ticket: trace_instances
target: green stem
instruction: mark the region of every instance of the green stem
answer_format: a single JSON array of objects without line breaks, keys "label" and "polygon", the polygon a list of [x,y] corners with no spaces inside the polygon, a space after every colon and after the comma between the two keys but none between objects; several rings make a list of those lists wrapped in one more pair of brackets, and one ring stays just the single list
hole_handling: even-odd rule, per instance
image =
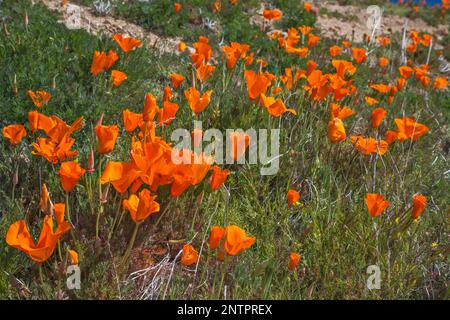
[{"label": "green stem", "polygon": [[101,179],[102,166],[102,162],[103,158],[101,154],[99,157],[98,173],[99,177],[98,176],[99,195],[99,208],[97,213],[96,226],[96,238],[99,238],[99,229],[100,217],[103,211],[102,196],[102,187],[100,179]]},{"label": "green stem", "polygon": [[72,224],[70,212],[69,197],[69,192],[66,192],[65,195],[66,208],[67,218],[70,224]]},{"label": "green stem", "polygon": [[140,223],[136,223],[131,237],[127,248],[122,260],[122,265],[124,265],[124,267],[127,263],[132,249],[137,235],[137,233]]}]

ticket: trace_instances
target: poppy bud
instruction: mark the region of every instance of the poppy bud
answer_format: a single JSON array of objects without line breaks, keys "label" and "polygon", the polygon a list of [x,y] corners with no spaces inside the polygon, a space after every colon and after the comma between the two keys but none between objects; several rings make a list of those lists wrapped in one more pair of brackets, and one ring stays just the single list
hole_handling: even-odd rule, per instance
[{"label": "poppy bud", "polygon": [[95,167],[94,163],[95,159],[94,156],[94,152],[91,146],[90,151],[90,153],[88,161],[88,166],[87,171],[90,172],[91,172],[95,171]]},{"label": "poppy bud", "polygon": [[107,201],[109,190],[110,184],[107,184],[105,189],[103,191],[101,196],[100,201],[102,204],[106,203]]}]

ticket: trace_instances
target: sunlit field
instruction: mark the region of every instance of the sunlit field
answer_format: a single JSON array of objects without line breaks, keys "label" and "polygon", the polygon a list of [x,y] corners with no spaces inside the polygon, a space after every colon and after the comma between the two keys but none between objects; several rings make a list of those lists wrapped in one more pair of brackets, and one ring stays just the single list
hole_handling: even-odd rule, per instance
[{"label": "sunlit field", "polygon": [[200,0],[103,1],[79,0],[0,0],[0,182],[0,299],[217,299],[222,300],[251,299],[449,299],[450,231],[449,227],[450,73],[450,1],[433,4],[382,1]]}]

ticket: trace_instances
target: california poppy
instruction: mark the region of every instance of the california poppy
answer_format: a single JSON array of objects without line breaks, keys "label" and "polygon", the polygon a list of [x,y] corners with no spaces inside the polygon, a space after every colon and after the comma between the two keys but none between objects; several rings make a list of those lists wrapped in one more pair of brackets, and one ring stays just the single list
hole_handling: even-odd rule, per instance
[{"label": "california poppy", "polygon": [[62,163],[59,172],[62,188],[67,192],[73,190],[76,185],[81,177],[85,172],[86,170],[81,167],[77,162],[73,161],[68,161],[70,162],[66,162]]},{"label": "california poppy", "polygon": [[95,127],[95,131],[98,141],[97,151],[101,154],[105,154],[110,153],[114,149],[116,141],[118,136],[119,130],[117,126],[115,125],[108,126],[102,125],[98,125]]},{"label": "california poppy", "polygon": [[213,226],[211,229],[209,241],[209,245],[211,250],[216,250],[214,249],[218,248],[225,234],[225,228],[224,228],[217,226]]},{"label": "california poppy", "polygon": [[448,79],[444,77],[437,77],[436,79],[435,77],[434,86],[433,84],[434,89],[438,90],[442,90],[448,87]]},{"label": "california poppy", "polygon": [[197,68],[196,69],[196,73],[197,79],[199,79],[202,83],[209,79],[212,75],[216,68],[215,66],[207,64],[203,64]]},{"label": "california poppy", "polygon": [[48,215],[52,215],[54,211],[54,206],[50,198],[50,196],[46,185],[45,182],[42,186],[41,190],[40,199],[38,206],[41,211],[45,214]]},{"label": "california poppy", "polygon": [[383,108],[376,108],[372,110],[372,128],[376,128],[381,124],[382,120],[386,117],[387,113],[387,111]]},{"label": "california poppy", "polygon": [[299,204],[300,196],[300,195],[297,191],[293,189],[289,189],[287,194],[288,206],[291,207],[295,205]]},{"label": "california poppy", "polygon": [[367,53],[365,49],[363,48],[353,48],[351,49],[352,55],[354,59],[357,63],[361,63],[365,61],[367,58]]},{"label": "california poppy", "polygon": [[261,93],[261,103],[263,107],[267,109],[270,115],[274,117],[278,117],[287,112],[289,112],[295,115],[298,113],[293,109],[288,109],[285,105],[281,99],[276,99],[272,97],[266,97],[264,93]]},{"label": "california poppy", "polygon": [[304,7],[305,11],[309,12],[311,11],[313,7],[312,3],[306,2],[304,2]]},{"label": "california poppy", "polygon": [[202,94],[204,95],[200,95],[200,93],[196,88],[192,87],[185,91],[185,96],[188,101],[190,107],[192,111],[196,113],[200,113],[207,107],[210,102],[210,100],[211,96],[213,92],[211,89]]},{"label": "california poppy", "polygon": [[156,98],[150,93],[147,93],[145,97],[145,102],[143,112],[143,120],[146,122],[153,121],[158,109],[157,104]]},{"label": "california poppy", "polygon": [[174,89],[177,89],[180,85],[185,79],[185,77],[183,75],[175,73],[174,73],[170,75],[171,81]]},{"label": "california poppy", "polygon": [[389,60],[388,59],[384,57],[380,57],[378,63],[381,68],[383,68],[389,64]]},{"label": "california poppy", "polygon": [[411,117],[404,117],[402,118],[397,118],[394,120],[397,127],[397,138],[399,141],[403,141],[407,139],[411,139],[414,141],[418,140],[418,139],[429,131],[428,127],[415,121],[415,118]]},{"label": "california poppy", "polygon": [[39,90],[35,92],[28,90],[27,95],[31,98],[33,103],[36,107],[41,108],[49,102],[52,96],[51,94],[43,90]]},{"label": "california poppy", "polygon": [[174,118],[179,108],[179,104],[173,103],[169,101],[164,101],[163,104],[163,108],[158,109],[157,114],[158,112],[158,123],[168,125]]},{"label": "california poppy", "polygon": [[71,260],[71,264],[73,265],[77,265],[79,262],[79,257],[77,252],[73,250],[68,250],[69,255]]},{"label": "california poppy", "polygon": [[331,107],[332,119],[334,118],[338,118],[342,120],[343,120],[352,115],[356,112],[352,110],[345,106],[342,107],[334,103],[331,103]]},{"label": "california poppy", "polygon": [[182,41],[180,41],[178,45],[178,51],[181,53],[185,51],[187,47],[185,43]]},{"label": "california poppy", "polygon": [[328,136],[330,140],[332,143],[336,143],[341,141],[345,139],[347,135],[346,134],[345,128],[343,123],[341,119],[340,119],[336,117],[329,121],[328,126]]},{"label": "california poppy", "polygon": [[231,154],[230,157],[236,161],[242,157],[245,153],[249,145],[251,140],[250,136],[242,132],[236,131],[235,131],[230,134],[231,144],[231,151],[230,149]]},{"label": "california poppy", "polygon": [[418,194],[413,197],[413,205],[412,214],[411,212],[412,219],[416,219],[421,216],[426,207],[427,199],[424,195]]},{"label": "california poppy", "polygon": [[198,253],[194,248],[193,246],[189,244],[185,244],[183,247],[183,251],[180,262],[181,262],[182,265],[187,266],[191,265],[197,262],[198,260]]},{"label": "california poppy", "polygon": [[182,8],[182,4],[178,2],[175,2],[174,5],[174,13],[177,14]]},{"label": "california poppy", "polygon": [[258,98],[261,94],[266,92],[268,87],[270,86],[271,82],[267,76],[262,73],[256,73],[253,71],[249,70],[245,70],[244,75],[247,84],[248,94],[250,98],[250,99],[254,100]]},{"label": "california poppy", "polygon": [[369,213],[372,217],[378,217],[386,208],[390,206],[390,202],[384,200],[384,196],[380,194],[370,193],[366,195],[365,202],[368,209]]},{"label": "california poppy", "polygon": [[37,244],[33,239],[24,220],[17,221],[10,226],[6,235],[6,240],[7,244],[26,253],[31,259],[39,263],[42,263],[48,259],[52,254],[57,244],[60,237],[66,232],[70,230],[70,224],[66,221],[65,221],[57,227],[56,231],[53,230],[53,220],[51,216],[45,215],[43,225]]},{"label": "california poppy", "polygon": [[16,145],[19,144],[26,135],[26,131],[24,126],[20,124],[16,124],[14,125],[9,125],[3,128],[2,131],[3,136],[9,140],[12,145]]},{"label": "california poppy", "polygon": [[123,207],[128,210],[133,221],[137,223],[141,223],[143,221],[153,213],[159,212],[160,208],[159,204],[155,200],[157,196],[151,196],[149,189],[144,189],[139,193],[139,197],[132,193],[129,198],[123,201]]},{"label": "california poppy", "polygon": [[211,182],[210,182],[212,190],[218,190],[222,184],[226,181],[231,171],[227,169],[221,170],[219,166],[215,166],[212,168],[213,172],[211,176]]},{"label": "california poppy", "polygon": [[116,70],[112,70],[111,73],[112,81],[114,86],[118,87],[123,81],[127,79],[127,75],[123,72]]},{"label": "california poppy", "polygon": [[277,9],[266,9],[263,11],[263,15],[265,19],[270,20],[277,20],[281,19],[282,15],[283,15],[281,11]]},{"label": "california poppy", "polygon": [[290,253],[289,262],[288,266],[289,270],[295,270],[299,264],[300,262],[300,255],[298,253],[294,252]]},{"label": "california poppy", "polygon": [[414,71],[411,67],[405,66],[400,66],[398,69],[401,76],[405,79],[407,79],[411,77]]},{"label": "california poppy", "polygon": [[105,52],[94,51],[91,68],[91,72],[94,76],[101,72],[101,71],[110,69],[114,63],[118,60],[118,57],[116,53],[112,50],[111,49],[107,55]]},{"label": "california poppy", "polygon": [[125,131],[129,133],[135,130],[143,121],[143,115],[140,113],[136,113],[132,112],[127,109],[123,110],[123,119]]},{"label": "california poppy", "polygon": [[120,47],[126,54],[142,44],[142,41],[139,40],[132,37],[125,37],[120,34],[115,34],[114,33],[113,38]]},{"label": "california poppy", "polygon": [[331,57],[334,57],[339,56],[342,52],[342,48],[336,45],[335,45],[331,47],[330,46],[329,50]]},{"label": "california poppy", "polygon": [[163,102],[169,102],[171,101],[173,97],[173,93],[170,87],[169,86],[165,86],[163,90]]},{"label": "california poppy", "polygon": [[231,256],[237,255],[244,250],[248,248],[254,244],[256,240],[256,237],[248,237],[245,231],[239,227],[235,225],[230,225],[226,227],[225,235],[224,248],[227,254]]},{"label": "california poppy", "polygon": [[386,141],[382,140],[377,140],[371,137],[367,138],[365,138],[361,136],[352,136],[351,135],[350,140],[355,146],[358,151],[364,155],[367,155],[376,153],[380,155],[384,155],[387,151],[388,147],[388,143]]}]

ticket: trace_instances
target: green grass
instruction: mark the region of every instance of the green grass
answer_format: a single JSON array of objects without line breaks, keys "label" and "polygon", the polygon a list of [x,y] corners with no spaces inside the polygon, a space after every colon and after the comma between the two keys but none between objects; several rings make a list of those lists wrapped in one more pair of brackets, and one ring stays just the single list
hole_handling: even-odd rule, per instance
[{"label": "green grass", "polygon": [[[169,199],[166,187],[158,190],[158,200],[166,213],[157,225],[158,216],[148,219],[140,228],[129,270],[118,270],[117,265],[126,247],[133,225],[126,212],[120,226],[109,241],[107,235],[118,209],[119,198],[111,188],[101,227],[101,240],[95,240],[94,226],[96,216],[91,214],[83,179],[70,197],[72,211],[76,221],[75,240],[66,234],[61,246],[75,248],[81,256],[82,286],[80,291],[66,290],[64,270],[56,252],[44,265],[44,285],[38,281],[36,265],[24,254],[0,241],[0,298],[54,298],[65,296],[72,298],[138,298],[150,281],[124,281],[131,271],[167,260],[159,277],[161,284],[155,292],[158,298],[174,299],[218,297],[219,280],[225,265],[216,261],[207,244],[210,225],[236,224],[258,238],[256,244],[228,262],[224,279],[229,298],[236,299],[411,299],[448,299],[449,198],[446,188],[448,184],[448,161],[450,94],[429,91],[427,104],[423,91],[414,79],[409,83],[407,91],[399,93],[391,106],[383,131],[394,127],[393,119],[402,115],[415,116],[430,128],[430,132],[415,143],[394,143],[386,155],[376,162],[376,178],[373,182],[373,159],[359,155],[348,141],[331,146],[327,137],[326,127],[329,117],[328,103],[311,103],[302,89],[296,89],[286,105],[297,110],[298,115],[274,119],[248,99],[245,84],[239,75],[244,69],[241,61],[230,76],[221,61],[205,88],[215,90],[211,104],[201,115],[204,128],[281,128],[280,171],[276,176],[261,176],[256,165],[231,165],[232,174],[226,184],[228,188],[210,193],[207,181],[186,191],[179,199]],[[45,89],[54,95],[42,112],[57,115],[69,122],[80,116],[86,117],[87,126],[75,135],[80,164],[86,165],[89,147],[95,145],[92,128],[101,113],[105,113],[104,124],[117,123],[122,129],[121,110],[127,108],[139,113],[146,92],[151,92],[161,100],[163,88],[171,71],[190,75],[189,58],[162,54],[143,47],[136,50],[125,60],[123,52],[115,68],[126,72],[129,78],[118,88],[109,89],[107,73],[94,78],[89,72],[93,50],[119,49],[111,39],[92,36],[83,31],[69,31],[56,22],[57,18],[40,4],[29,8],[29,1],[3,1],[2,11],[8,35],[2,30],[0,41],[0,94],[1,126],[12,123],[27,123],[26,114],[34,108],[26,94],[27,90]],[[4,138],[0,144],[0,238],[4,237],[10,224],[19,219],[26,219],[34,234],[38,234],[42,215],[37,208],[40,179],[46,183],[55,202],[63,202],[64,195],[60,187],[56,168],[30,153],[33,137],[28,137],[15,152]],[[304,67],[306,60],[286,55],[254,27],[242,20],[241,8],[228,8],[223,0],[226,41],[239,39],[241,30],[246,30],[240,42],[248,41],[258,56],[270,62],[268,70],[276,74],[293,65]],[[192,41],[205,30],[186,26],[186,17],[182,15],[171,20],[161,0],[150,12],[141,11],[145,5],[128,8],[119,6],[114,13],[144,25],[151,31],[161,18],[161,34],[187,36],[186,41]],[[357,111],[359,116],[345,121],[349,133],[376,134],[368,128],[370,111],[362,102],[365,94],[385,100],[362,86],[369,81],[385,83],[397,75],[396,69],[383,75],[376,67],[359,67],[354,79],[360,87],[359,94],[345,99],[342,103]],[[197,274],[175,263],[174,274],[169,278],[173,261],[183,242],[191,240],[198,251],[206,238]],[[374,186],[393,203],[380,219],[371,219],[364,204],[364,195]],[[425,213],[418,221],[399,226],[394,219],[409,208],[412,196],[417,192],[425,194],[429,200]],[[180,89],[174,98],[181,108],[166,134],[177,128],[192,128],[192,115]],[[381,290],[366,290],[366,267],[373,264],[379,265],[382,273]],[[324,39],[318,48],[313,49],[309,58],[318,62],[320,68],[329,71],[328,40]],[[129,137],[122,135],[109,159],[124,160],[128,157]],[[302,191],[302,207],[287,208],[286,194],[289,187]],[[298,251],[303,258],[298,273],[288,272],[287,262],[291,251]],[[19,169],[19,180],[13,200],[11,194],[12,175],[17,164]],[[384,55],[395,61],[395,49],[377,49],[376,56]],[[26,295],[8,274],[24,282],[32,293]],[[294,25],[294,14],[280,23],[285,27]],[[218,37],[209,33],[217,55]],[[13,94],[14,74],[17,79],[18,96]],[[426,52],[420,51],[415,61],[424,61]],[[276,7],[288,6],[290,1],[279,1]],[[26,9],[29,17],[29,26],[23,24]],[[433,54],[432,71],[436,71],[437,63]],[[237,18],[232,15],[234,9],[240,12]],[[224,74],[230,82],[221,81]],[[148,20],[139,20],[144,13]]]}]

